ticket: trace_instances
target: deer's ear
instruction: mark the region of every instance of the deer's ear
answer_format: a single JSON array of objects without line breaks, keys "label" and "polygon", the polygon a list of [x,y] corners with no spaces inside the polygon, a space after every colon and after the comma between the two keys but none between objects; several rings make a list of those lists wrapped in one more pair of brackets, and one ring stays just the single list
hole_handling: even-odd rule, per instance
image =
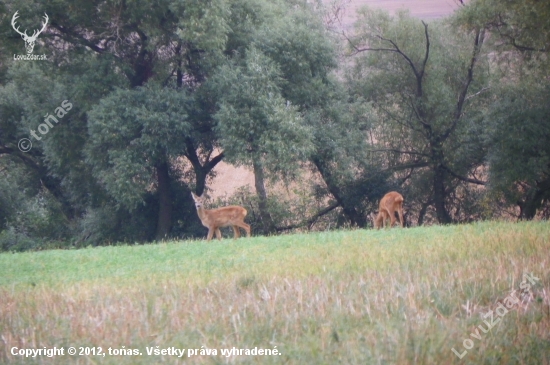
[{"label": "deer's ear", "polygon": [[193,192],[191,192],[192,198],[195,200],[198,198]]}]

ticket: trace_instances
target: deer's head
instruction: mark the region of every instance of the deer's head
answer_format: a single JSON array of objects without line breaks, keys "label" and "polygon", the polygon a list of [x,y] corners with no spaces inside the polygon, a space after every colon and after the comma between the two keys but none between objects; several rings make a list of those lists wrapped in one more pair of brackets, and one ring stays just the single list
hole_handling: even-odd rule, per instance
[{"label": "deer's head", "polygon": [[195,195],[192,191],[191,193],[192,197],[195,203],[196,208],[198,209],[202,207],[203,207],[204,201],[204,197]]}]

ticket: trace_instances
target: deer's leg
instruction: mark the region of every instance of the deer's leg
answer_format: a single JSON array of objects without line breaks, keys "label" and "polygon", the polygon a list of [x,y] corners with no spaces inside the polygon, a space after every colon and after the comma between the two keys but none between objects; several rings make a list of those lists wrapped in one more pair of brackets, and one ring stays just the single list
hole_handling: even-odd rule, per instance
[{"label": "deer's leg", "polygon": [[374,223],[376,229],[379,230],[383,224],[384,215],[383,215],[382,211],[380,211],[377,216]]},{"label": "deer's leg", "polygon": [[392,227],[394,226],[396,222],[395,211],[391,211],[390,218],[390,228],[394,228]]},{"label": "deer's leg", "polygon": [[234,231],[234,239],[238,239],[240,236],[239,230],[237,225],[233,225],[232,227]]},{"label": "deer's leg", "polygon": [[401,226],[402,228],[404,227],[403,210],[401,205],[398,210],[399,217]]},{"label": "deer's leg", "polygon": [[[391,216],[388,210],[386,213],[386,223],[387,227],[391,228],[392,226],[392,221]],[[389,220],[389,224],[388,222]]]},{"label": "deer's leg", "polygon": [[237,223],[236,227],[238,227],[242,228],[246,231],[247,237],[250,237],[251,231],[251,226],[243,222],[238,222],[240,223]]},{"label": "deer's leg", "polygon": [[222,239],[221,232],[219,228],[216,228],[215,231],[217,239],[220,240]]},{"label": "deer's leg", "polygon": [[213,240],[212,239],[214,232],[214,228],[209,228],[208,234],[207,237],[207,241]]},{"label": "deer's leg", "polygon": [[251,236],[251,229],[250,225],[246,224],[247,223],[242,222],[239,226],[245,230],[248,238],[249,237]]}]

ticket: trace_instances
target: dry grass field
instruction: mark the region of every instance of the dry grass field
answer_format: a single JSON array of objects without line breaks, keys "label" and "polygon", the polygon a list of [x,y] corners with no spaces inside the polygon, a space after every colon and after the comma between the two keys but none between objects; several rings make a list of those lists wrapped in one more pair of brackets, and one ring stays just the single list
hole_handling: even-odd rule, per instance
[{"label": "dry grass field", "polygon": [[[546,222],[487,222],[468,225],[421,227],[409,229],[336,231],[217,241],[191,241],[67,250],[0,254],[0,364],[21,364],[273,364],[550,364],[550,225]],[[64,355],[23,357],[19,350],[51,348],[64,348]],[[251,355],[230,352],[234,349],[264,349],[272,351],[271,355]],[[186,350],[181,359],[171,349]],[[77,350],[75,355],[68,355],[69,347]]]}]

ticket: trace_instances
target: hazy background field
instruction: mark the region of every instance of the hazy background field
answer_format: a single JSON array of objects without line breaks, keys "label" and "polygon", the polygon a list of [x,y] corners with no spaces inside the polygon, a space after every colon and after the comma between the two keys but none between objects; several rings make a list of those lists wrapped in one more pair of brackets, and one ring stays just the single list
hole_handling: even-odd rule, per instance
[{"label": "hazy background field", "polygon": [[368,6],[387,10],[391,12],[402,9],[408,9],[413,16],[423,19],[431,19],[440,18],[450,14],[459,6],[458,1],[454,0],[350,0],[347,13],[350,18],[353,18],[353,14],[362,6]]}]

